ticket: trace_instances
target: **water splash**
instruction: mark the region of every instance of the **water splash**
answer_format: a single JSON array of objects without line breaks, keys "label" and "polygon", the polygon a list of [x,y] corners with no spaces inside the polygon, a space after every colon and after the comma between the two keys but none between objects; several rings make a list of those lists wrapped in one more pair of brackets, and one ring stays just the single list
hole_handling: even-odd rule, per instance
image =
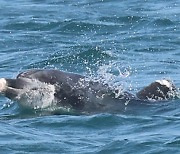
[{"label": "water splash", "polygon": [[19,105],[26,108],[39,109],[48,107],[52,105],[53,105],[55,98],[54,100],[55,87],[54,85],[50,85],[45,83],[40,82],[36,80],[32,80],[31,82],[30,80],[30,85],[21,90],[19,94],[15,99],[19,102]]},{"label": "water splash", "polygon": [[4,103],[1,108],[0,110],[3,110],[11,107],[14,103],[13,101],[9,101],[5,103]]},{"label": "water splash", "polygon": [[112,62],[107,65],[100,66],[98,71],[97,74],[98,72],[98,77],[102,79],[101,80],[102,82],[107,84],[113,88],[116,89],[120,89],[125,88],[125,84],[124,80],[128,78],[130,76],[131,72],[131,67],[129,66],[124,66],[119,62]]},{"label": "water splash", "polygon": [[86,80],[87,81],[91,81],[101,83],[104,85],[108,85],[108,87],[112,90],[113,96],[114,94],[116,99],[117,98],[121,95],[122,95],[126,87],[130,87],[132,85],[128,83],[127,83],[126,79],[130,76],[131,72],[131,67],[129,66],[122,65],[122,63],[118,62],[109,62],[109,64],[100,65],[98,68],[97,73],[95,74],[90,70],[92,69],[88,68],[88,74]]}]

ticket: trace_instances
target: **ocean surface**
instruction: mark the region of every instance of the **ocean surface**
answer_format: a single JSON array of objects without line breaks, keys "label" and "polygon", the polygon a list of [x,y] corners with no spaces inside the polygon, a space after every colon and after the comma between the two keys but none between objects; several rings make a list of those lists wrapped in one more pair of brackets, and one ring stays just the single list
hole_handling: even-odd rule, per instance
[{"label": "ocean surface", "polygon": [[[180,0],[86,0],[0,0],[0,77],[13,78],[19,73],[28,69],[37,68],[42,68],[47,69],[52,68],[75,73],[102,80],[111,85],[116,87],[120,86],[134,94],[142,88],[155,80],[164,78],[171,79],[177,87],[180,87]],[[77,115],[62,113],[59,115],[52,115],[43,111],[39,112],[33,111],[26,111],[19,107],[17,103],[0,96],[0,154],[51,153],[66,154],[64,153],[103,154],[127,154],[131,153],[160,154],[180,153],[180,99],[176,99],[163,102],[159,102],[147,104],[138,104],[129,109],[128,106],[118,113],[113,113],[109,112],[89,115]]]}]

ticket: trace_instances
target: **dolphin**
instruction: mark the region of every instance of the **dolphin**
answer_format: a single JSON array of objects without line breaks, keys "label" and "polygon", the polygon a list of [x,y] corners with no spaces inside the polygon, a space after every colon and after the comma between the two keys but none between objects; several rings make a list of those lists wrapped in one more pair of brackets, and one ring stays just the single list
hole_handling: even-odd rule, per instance
[{"label": "dolphin", "polygon": [[82,111],[107,111],[112,109],[116,109],[115,110],[124,106],[126,102],[136,102],[140,101],[151,102],[163,100],[171,99],[177,91],[177,89],[171,81],[166,79],[158,80],[145,87],[141,90],[135,95],[125,91],[120,92],[110,87],[106,84],[96,81],[89,80],[84,76],[78,74],[55,70],[38,69],[34,69],[19,73],[15,79],[1,78],[0,81],[0,94],[12,100],[17,101],[19,105],[28,108],[37,109],[42,108],[46,108],[54,106],[59,106],[67,108],[71,108],[75,110]]}]

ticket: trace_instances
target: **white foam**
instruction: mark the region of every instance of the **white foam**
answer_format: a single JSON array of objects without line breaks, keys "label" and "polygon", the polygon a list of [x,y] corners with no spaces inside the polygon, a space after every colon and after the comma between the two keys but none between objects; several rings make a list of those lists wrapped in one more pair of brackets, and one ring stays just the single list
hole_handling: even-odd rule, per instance
[{"label": "white foam", "polygon": [[38,109],[46,108],[52,106],[55,101],[54,95],[55,91],[55,86],[53,85],[48,84],[40,82],[36,80],[34,80],[32,85],[29,86],[23,89],[21,93],[18,95],[17,100],[20,104],[22,106],[27,108]]},{"label": "white foam", "polygon": [[2,92],[6,89],[7,85],[7,83],[5,79],[3,78],[1,78],[0,81],[0,92]]},{"label": "white foam", "polygon": [[160,84],[165,86],[169,88],[172,88],[172,83],[169,81],[164,79],[162,80],[156,80],[156,82],[160,83]]}]

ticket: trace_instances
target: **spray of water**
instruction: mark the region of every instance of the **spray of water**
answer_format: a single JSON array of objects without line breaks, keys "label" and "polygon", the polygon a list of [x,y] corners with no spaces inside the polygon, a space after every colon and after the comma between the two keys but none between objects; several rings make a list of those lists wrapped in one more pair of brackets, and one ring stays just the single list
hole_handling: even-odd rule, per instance
[{"label": "spray of water", "polygon": [[99,81],[105,84],[108,84],[109,87],[111,87],[111,89],[114,89],[115,98],[116,97],[120,96],[123,92],[127,85],[125,84],[127,84],[125,80],[130,76],[131,72],[131,69],[128,65],[127,67],[122,65],[120,62],[112,62],[107,65],[100,66],[97,72],[97,79],[101,80]]},{"label": "spray of water", "polygon": [[54,104],[55,103],[54,100],[55,86],[40,82],[36,80],[33,80],[33,83],[21,90],[21,91],[17,97],[16,98],[17,101],[19,102],[20,106],[27,108],[37,109],[46,108]]}]

